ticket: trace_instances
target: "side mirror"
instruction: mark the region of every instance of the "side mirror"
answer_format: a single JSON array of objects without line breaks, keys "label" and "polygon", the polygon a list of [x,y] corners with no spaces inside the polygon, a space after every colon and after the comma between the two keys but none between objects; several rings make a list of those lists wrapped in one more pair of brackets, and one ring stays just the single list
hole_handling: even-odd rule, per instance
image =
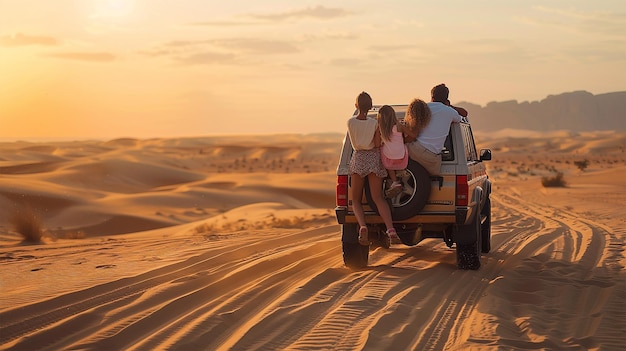
[{"label": "side mirror", "polygon": [[480,152],[480,161],[488,161],[492,159],[492,154],[490,149],[481,149]]}]

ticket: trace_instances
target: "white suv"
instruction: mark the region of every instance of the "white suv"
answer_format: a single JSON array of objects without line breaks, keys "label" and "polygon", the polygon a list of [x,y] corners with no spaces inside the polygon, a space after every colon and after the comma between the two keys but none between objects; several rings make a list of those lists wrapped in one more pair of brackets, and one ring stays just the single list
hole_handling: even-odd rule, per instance
[{"label": "white suv", "polygon": [[[410,159],[406,170],[397,173],[403,184],[403,192],[389,200],[395,228],[403,244],[413,246],[425,238],[441,238],[450,247],[456,244],[457,264],[460,269],[476,269],[480,267],[481,254],[490,252],[491,230],[491,205],[490,201],[491,183],[483,161],[491,160],[491,149],[482,149],[477,152],[470,124],[466,119],[460,123],[452,124],[442,152],[442,163],[440,175],[432,176],[418,163]],[[370,235],[370,241],[378,241],[382,247],[390,247],[382,218],[378,214],[375,204],[370,195],[369,186],[366,181],[365,194],[361,199],[350,199],[350,185],[349,162],[352,155],[352,147],[349,138],[346,134],[337,170],[336,205],[335,212],[338,223],[342,225],[342,243],[344,264],[349,267],[357,269],[367,266],[369,253],[369,246],[360,245],[358,241],[358,224],[352,208],[353,201],[362,201]],[[399,119],[403,119],[408,105],[392,105]],[[382,105],[376,105],[370,112],[370,116],[375,116]]]}]

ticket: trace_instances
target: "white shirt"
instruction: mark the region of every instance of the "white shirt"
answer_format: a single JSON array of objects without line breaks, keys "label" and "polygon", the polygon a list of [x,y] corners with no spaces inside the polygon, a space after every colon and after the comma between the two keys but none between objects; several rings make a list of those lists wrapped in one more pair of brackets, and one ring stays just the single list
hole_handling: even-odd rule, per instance
[{"label": "white shirt", "polygon": [[428,102],[427,104],[431,112],[431,120],[418,137],[417,141],[426,148],[436,154],[440,153],[443,148],[446,138],[449,133],[450,125],[454,122],[458,123],[462,120],[462,116],[454,109],[440,102]]},{"label": "white shirt", "polygon": [[378,127],[378,124],[376,119],[369,117],[363,120],[357,119],[356,116],[349,119],[347,123],[348,125],[348,132],[352,146],[354,150],[370,150],[375,147],[374,140],[374,134]]}]

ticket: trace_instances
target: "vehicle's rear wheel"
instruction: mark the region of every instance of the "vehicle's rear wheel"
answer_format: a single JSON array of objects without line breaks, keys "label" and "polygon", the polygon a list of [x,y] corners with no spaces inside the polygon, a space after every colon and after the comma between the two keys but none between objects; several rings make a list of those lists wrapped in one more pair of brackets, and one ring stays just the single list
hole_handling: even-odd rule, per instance
[{"label": "vehicle's rear wheel", "polygon": [[485,218],[481,226],[481,231],[482,253],[489,253],[491,248],[491,208],[490,197],[487,197],[486,201],[481,214]]},{"label": "vehicle's rear wheel", "polygon": [[[419,213],[425,205],[430,195],[431,187],[429,174],[423,166],[414,160],[409,159],[406,171],[403,176],[397,178],[402,181],[403,187],[402,192],[387,202],[390,204],[393,220],[398,221],[404,220],[412,217]],[[368,182],[365,183],[365,193],[369,206],[373,209],[378,212],[376,205],[372,198]]]},{"label": "vehicle's rear wheel", "polygon": [[467,235],[474,239],[474,241],[469,243],[457,244],[456,250],[457,256],[457,265],[459,269],[468,270],[476,270],[480,268],[481,264],[481,254],[482,248],[481,239],[482,235],[481,228],[481,215],[480,211],[475,211],[473,223],[465,226],[461,229],[463,231],[463,235]]},{"label": "vehicle's rear wheel", "polygon": [[360,269],[366,267],[368,263],[369,250],[369,246],[359,244],[358,239],[358,235],[357,224],[350,223],[350,224],[342,224],[342,247],[344,264],[351,269]]}]

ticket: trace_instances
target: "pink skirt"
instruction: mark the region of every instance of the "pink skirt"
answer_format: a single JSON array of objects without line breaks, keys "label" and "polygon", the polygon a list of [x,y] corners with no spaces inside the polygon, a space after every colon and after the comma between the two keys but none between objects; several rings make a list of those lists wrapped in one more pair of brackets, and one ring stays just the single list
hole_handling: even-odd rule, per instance
[{"label": "pink skirt", "polygon": [[385,156],[383,152],[380,153],[381,157],[381,160],[384,167],[389,170],[402,170],[406,168],[408,164],[408,151],[406,145],[403,147],[405,148],[404,157],[400,159],[391,159],[386,156]]}]

